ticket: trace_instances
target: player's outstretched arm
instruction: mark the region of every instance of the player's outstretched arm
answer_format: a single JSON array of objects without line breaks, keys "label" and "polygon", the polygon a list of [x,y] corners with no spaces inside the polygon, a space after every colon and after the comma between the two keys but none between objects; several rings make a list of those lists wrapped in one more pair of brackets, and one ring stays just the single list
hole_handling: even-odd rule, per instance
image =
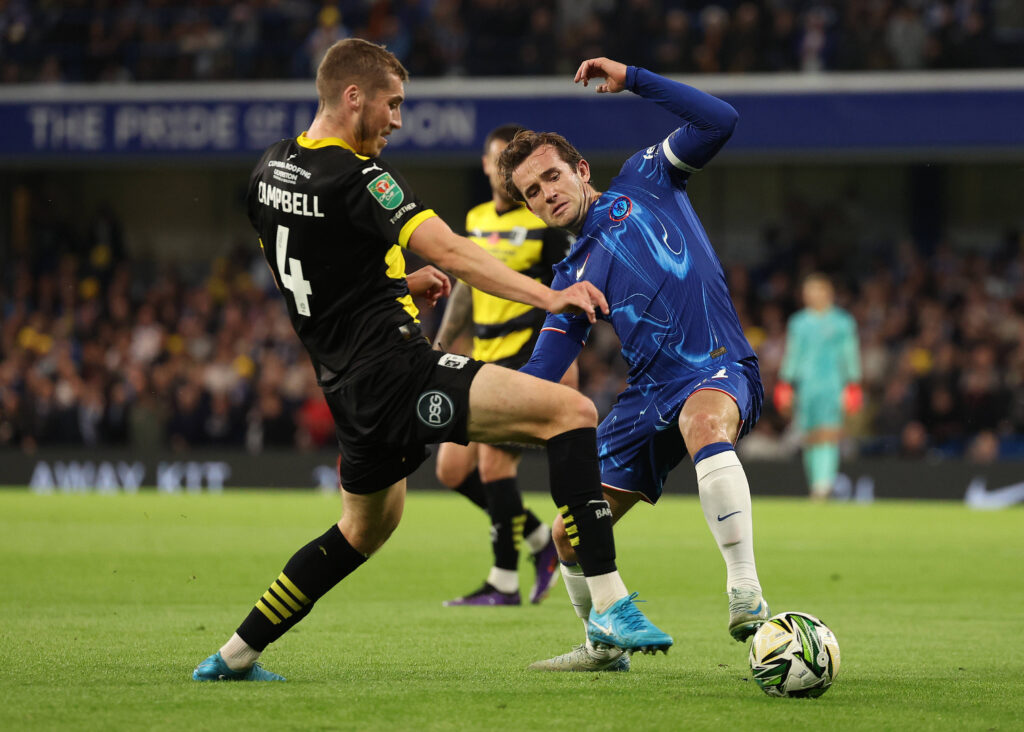
[{"label": "player's outstretched arm", "polygon": [[639,67],[628,66],[604,57],[585,60],[577,70],[574,81],[586,85],[594,78],[604,78],[605,82],[595,88],[600,93],[615,93],[627,89],[658,104],[682,119],[685,124],[669,137],[666,152],[674,166],[692,173],[706,165],[732,135],[738,120],[738,112],[726,102],[688,85],[670,80]]},{"label": "player's outstretched arm", "polygon": [[583,281],[563,290],[555,291],[528,277],[509,268],[468,239],[457,235],[440,217],[432,217],[420,224],[411,235],[408,244],[410,249],[471,286],[502,298],[512,300],[557,313],[584,313],[590,322],[596,322],[596,308],[607,315],[609,308],[603,293],[590,283]]}]

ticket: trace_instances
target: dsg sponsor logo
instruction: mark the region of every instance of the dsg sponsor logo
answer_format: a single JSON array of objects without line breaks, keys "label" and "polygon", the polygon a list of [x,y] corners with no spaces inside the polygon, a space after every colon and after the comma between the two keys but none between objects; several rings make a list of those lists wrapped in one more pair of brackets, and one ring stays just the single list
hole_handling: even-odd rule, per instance
[{"label": "dsg sponsor logo", "polygon": [[452,419],[454,412],[454,407],[450,398],[442,392],[431,390],[420,395],[417,404],[417,415],[421,422],[432,428],[440,428],[446,426]]}]

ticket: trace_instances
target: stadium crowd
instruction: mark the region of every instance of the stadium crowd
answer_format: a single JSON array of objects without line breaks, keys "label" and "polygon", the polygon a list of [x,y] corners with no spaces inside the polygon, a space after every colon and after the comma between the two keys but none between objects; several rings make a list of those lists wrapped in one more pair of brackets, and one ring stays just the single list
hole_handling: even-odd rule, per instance
[{"label": "stadium crowd", "polygon": [[[214,446],[232,445],[255,452],[267,448],[313,448],[333,445],[333,423],[307,358],[295,336],[261,255],[247,244],[191,273],[130,259],[119,222],[110,210],[100,210],[85,227],[40,216],[33,224],[31,254],[4,253],[0,281],[0,450],[32,450],[41,445]],[[832,205],[822,210],[793,208],[789,226],[765,232],[772,258],[755,267],[726,264],[734,299],[748,337],[759,353],[766,391],[770,395],[782,357],[787,316],[796,309],[801,274],[822,268],[833,274],[841,303],[855,316],[859,328],[867,407],[848,427],[860,453],[909,456],[967,456],[980,460],[1024,455],[1024,235],[1014,230],[986,254],[956,251],[940,242],[929,248],[918,242],[842,242],[837,232],[857,231]],[[626,381],[617,342],[610,328],[597,327],[580,360],[582,388],[605,414]],[[745,442],[765,456],[783,453],[788,443],[786,424],[767,399],[761,424]],[[426,333],[435,332],[441,309],[422,311]],[[452,347],[467,353],[468,342]]]},{"label": "stadium crowd", "polygon": [[1024,66],[1024,5],[1013,0],[575,0],[75,0],[66,1],[0,0],[0,78],[4,82],[208,80],[308,78],[326,49],[337,40],[353,35],[386,44],[416,76],[560,75],[575,69],[580,59],[600,55],[622,58],[662,73],[954,69]]}]

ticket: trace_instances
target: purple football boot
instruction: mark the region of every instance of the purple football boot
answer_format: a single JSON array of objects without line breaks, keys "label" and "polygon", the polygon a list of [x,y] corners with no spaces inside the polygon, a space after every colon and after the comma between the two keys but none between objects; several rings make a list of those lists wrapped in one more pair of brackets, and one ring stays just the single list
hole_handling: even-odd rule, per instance
[{"label": "purple football boot", "polygon": [[443,602],[443,606],[447,607],[464,606],[516,606],[521,605],[520,592],[505,593],[501,592],[488,583],[485,582],[481,588],[465,596]]},{"label": "purple football boot", "polygon": [[530,593],[530,600],[531,604],[537,604],[544,600],[553,586],[557,583],[559,575],[559,559],[554,542],[550,539],[546,546],[533,556],[536,573],[535,583]]}]

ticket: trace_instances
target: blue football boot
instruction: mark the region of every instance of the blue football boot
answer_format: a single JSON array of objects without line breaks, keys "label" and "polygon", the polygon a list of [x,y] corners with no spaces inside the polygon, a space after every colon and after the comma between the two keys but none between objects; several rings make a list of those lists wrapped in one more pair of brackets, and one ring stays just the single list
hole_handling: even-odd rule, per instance
[{"label": "blue football boot", "polygon": [[286,681],[284,677],[264,669],[258,662],[248,669],[243,671],[234,671],[230,669],[221,656],[219,651],[200,663],[193,672],[192,679],[198,681]]},{"label": "blue football boot", "polygon": [[651,623],[635,605],[634,600],[639,593],[634,592],[627,597],[621,598],[603,613],[599,613],[592,607],[587,626],[588,639],[596,646],[612,646],[629,652],[640,651],[646,653],[655,653],[659,650],[666,652],[673,643],[673,639]]}]

